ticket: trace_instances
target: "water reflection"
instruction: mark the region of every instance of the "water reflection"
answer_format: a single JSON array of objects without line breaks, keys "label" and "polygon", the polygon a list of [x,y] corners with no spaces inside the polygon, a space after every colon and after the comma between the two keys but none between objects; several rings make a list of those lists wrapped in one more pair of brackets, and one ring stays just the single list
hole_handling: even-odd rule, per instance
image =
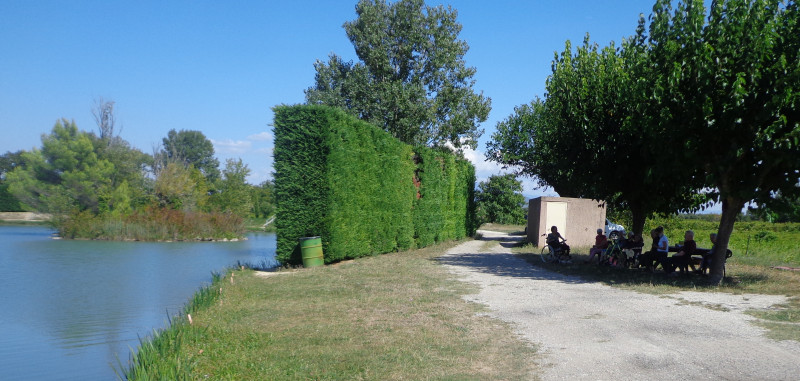
[{"label": "water reflection", "polygon": [[251,234],[245,242],[154,243],[51,240],[51,230],[40,227],[16,227],[0,226],[0,271],[4,274],[0,278],[0,373],[4,380],[25,379],[114,379],[113,366],[120,359],[124,362],[129,358],[129,348],[138,345],[137,335],[143,337],[166,324],[167,316],[177,313],[198,288],[210,282],[212,272],[220,271],[239,262],[275,264],[275,234]]}]

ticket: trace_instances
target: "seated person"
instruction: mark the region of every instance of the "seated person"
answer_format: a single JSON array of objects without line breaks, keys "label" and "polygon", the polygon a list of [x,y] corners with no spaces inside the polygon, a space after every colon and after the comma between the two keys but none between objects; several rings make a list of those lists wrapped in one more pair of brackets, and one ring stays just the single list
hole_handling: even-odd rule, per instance
[{"label": "seated person", "polygon": [[556,226],[551,226],[551,233],[547,235],[546,240],[547,245],[551,246],[554,251],[560,251],[563,253],[569,254],[569,246],[564,243],[566,240],[562,237],[558,231]]},{"label": "seated person", "polygon": [[664,263],[667,259],[668,255],[668,239],[663,232],[663,227],[659,226],[658,228],[651,230],[651,238],[654,240],[651,246],[651,250],[645,253],[640,256],[640,266],[647,268],[650,272],[654,271],[656,266],[660,263],[664,268]]},{"label": "seated person", "polygon": [[601,253],[608,247],[609,243],[607,237],[603,233],[603,229],[597,228],[597,235],[595,239],[595,244],[590,250],[590,255],[588,259],[583,263],[588,263],[592,261],[595,255],[598,255],[598,259]]},{"label": "seated person", "polygon": [[641,251],[644,244],[642,240],[641,235],[635,234],[632,232],[628,232],[628,238],[622,246],[623,251],[626,255],[628,259],[636,258],[637,254],[641,254]]},{"label": "seated person", "polygon": [[687,271],[690,264],[692,254],[694,254],[697,249],[696,243],[694,240],[694,233],[691,229],[685,232],[685,240],[683,245],[679,248],[677,253],[670,258],[667,265],[663,266],[665,270],[668,274],[673,272],[677,267],[683,272]]}]

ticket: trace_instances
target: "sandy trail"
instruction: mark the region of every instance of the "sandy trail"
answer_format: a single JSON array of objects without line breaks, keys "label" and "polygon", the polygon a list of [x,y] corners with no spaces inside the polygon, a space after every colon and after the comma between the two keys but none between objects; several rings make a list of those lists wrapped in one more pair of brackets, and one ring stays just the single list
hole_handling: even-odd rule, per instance
[{"label": "sandy trail", "polygon": [[[735,295],[723,293],[683,292],[665,296],[650,295],[619,289],[552,272],[533,266],[514,256],[506,246],[521,238],[482,230],[483,240],[464,243],[450,250],[439,260],[464,280],[479,285],[482,291],[466,299],[489,306],[489,315],[511,323],[522,337],[540,348],[543,380],[696,380],[700,379],[727,380],[800,380],[800,343],[792,341],[775,341],[765,337],[765,330],[751,323],[754,318],[742,313],[749,308],[768,308],[786,302],[786,297],[767,295]],[[497,240],[502,243],[488,251],[484,250],[486,240]]]}]

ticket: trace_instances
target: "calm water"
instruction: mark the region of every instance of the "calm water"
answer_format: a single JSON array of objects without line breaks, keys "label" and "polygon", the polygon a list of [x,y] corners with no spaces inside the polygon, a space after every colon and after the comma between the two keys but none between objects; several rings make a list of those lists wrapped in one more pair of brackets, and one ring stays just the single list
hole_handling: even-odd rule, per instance
[{"label": "calm water", "polygon": [[52,240],[50,229],[39,227],[18,227],[0,226],[0,380],[99,380],[116,379],[114,369],[120,361],[127,363],[131,349],[138,344],[138,336],[149,336],[155,328],[165,327],[168,317],[178,313],[196,290],[211,282],[211,272],[220,272],[238,262],[274,265],[275,234],[250,234],[247,241],[237,242],[159,243],[80,241]]}]

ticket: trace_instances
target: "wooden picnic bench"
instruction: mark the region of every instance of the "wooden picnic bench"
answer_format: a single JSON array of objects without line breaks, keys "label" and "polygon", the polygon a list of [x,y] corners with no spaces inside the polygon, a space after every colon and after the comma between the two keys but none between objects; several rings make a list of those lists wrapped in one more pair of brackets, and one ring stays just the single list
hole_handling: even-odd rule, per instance
[{"label": "wooden picnic bench", "polygon": [[[694,273],[705,274],[708,269],[703,266],[704,260],[707,256],[711,255],[711,249],[697,247],[695,251],[691,254],[693,259],[689,261],[689,265]],[[678,245],[668,246],[668,252],[679,252],[683,246]],[[732,251],[728,248],[726,254],[726,259],[732,257],[733,255]],[[723,277],[725,273],[725,269],[723,265]],[[699,266],[699,270],[695,267],[695,266]]]}]

